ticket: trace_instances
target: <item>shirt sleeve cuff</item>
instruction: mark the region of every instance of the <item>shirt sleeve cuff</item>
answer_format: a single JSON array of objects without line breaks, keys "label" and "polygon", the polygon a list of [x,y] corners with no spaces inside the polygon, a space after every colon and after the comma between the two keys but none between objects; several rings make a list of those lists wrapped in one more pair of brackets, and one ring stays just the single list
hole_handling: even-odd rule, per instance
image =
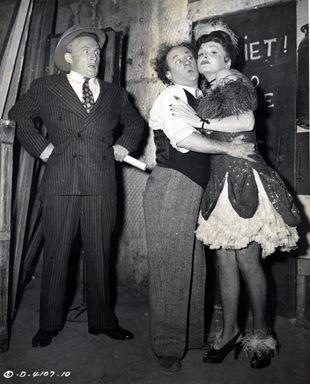
[{"label": "shirt sleeve cuff", "polygon": [[48,144],[48,145],[43,151],[40,155],[40,159],[43,160],[43,161],[48,159],[54,149],[54,145],[51,143]]}]

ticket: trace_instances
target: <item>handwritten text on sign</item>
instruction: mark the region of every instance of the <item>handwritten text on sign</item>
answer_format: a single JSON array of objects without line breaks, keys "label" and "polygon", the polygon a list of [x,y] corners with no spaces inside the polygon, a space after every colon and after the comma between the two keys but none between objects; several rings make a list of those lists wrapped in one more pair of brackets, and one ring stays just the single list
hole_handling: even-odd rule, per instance
[{"label": "handwritten text on sign", "polygon": [[271,57],[274,53],[278,55],[282,53],[287,54],[287,34],[282,37],[278,38],[276,37],[265,39],[262,41],[248,42],[248,36],[244,36],[244,49],[245,61],[254,60],[258,60]]},{"label": "handwritten text on sign", "polygon": [[[263,60],[267,62],[273,55],[277,56],[287,53],[287,35],[279,37],[266,38],[261,41],[248,42],[248,36],[244,36],[244,57],[245,61]],[[268,92],[264,94],[266,107],[271,108],[275,107],[273,100],[274,92]],[[259,75],[254,75],[250,77],[254,87],[258,87],[260,83]],[[270,64],[271,68],[274,64]]]}]

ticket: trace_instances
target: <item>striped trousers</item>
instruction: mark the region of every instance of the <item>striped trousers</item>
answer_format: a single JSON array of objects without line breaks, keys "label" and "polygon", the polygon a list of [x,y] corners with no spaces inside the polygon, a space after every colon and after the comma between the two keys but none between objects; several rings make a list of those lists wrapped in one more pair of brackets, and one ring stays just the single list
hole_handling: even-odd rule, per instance
[{"label": "striped trousers", "polygon": [[146,187],[144,198],[144,208],[146,224],[147,245],[149,268],[150,335],[152,348],[157,356],[175,356],[182,359],[186,348],[202,348],[204,338],[204,297],[206,268],[205,264],[204,247],[196,238],[194,233],[196,226],[203,189],[178,171],[156,166],[149,178]]},{"label": "striped trousers", "polygon": [[85,286],[89,328],[111,329],[117,324],[117,320],[109,305],[110,294],[109,289],[109,258],[111,233],[115,222],[116,210],[116,196],[112,194],[105,196],[67,196],[49,195],[44,197],[42,221],[45,243],[44,248],[40,303],[40,328],[44,330],[60,330],[63,324],[64,304],[66,291],[69,256],[72,243],[80,224],[82,242],[83,242],[86,272],[85,270],[86,281]]}]

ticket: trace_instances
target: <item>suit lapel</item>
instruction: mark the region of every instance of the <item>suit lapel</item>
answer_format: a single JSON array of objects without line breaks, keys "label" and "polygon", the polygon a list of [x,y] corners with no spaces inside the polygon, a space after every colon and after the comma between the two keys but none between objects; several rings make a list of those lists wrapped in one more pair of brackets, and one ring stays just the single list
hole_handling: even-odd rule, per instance
[{"label": "suit lapel", "polygon": [[116,87],[111,87],[110,84],[105,82],[101,80],[99,80],[100,88],[100,94],[89,115],[93,118],[95,118],[103,113],[108,109],[109,109],[118,91]]},{"label": "suit lapel", "polygon": [[100,86],[100,92],[97,100],[92,109],[90,113],[87,113],[81,102],[73,89],[70,84],[68,80],[66,75],[55,76],[48,84],[47,87],[55,96],[61,100],[61,103],[71,110],[76,114],[82,118],[88,120],[93,120],[102,115],[111,105],[118,92],[117,87],[111,87],[109,83],[99,80]]},{"label": "suit lapel", "polygon": [[61,103],[71,110],[82,118],[86,118],[88,114],[82,104],[69,82],[66,75],[59,75],[51,80],[47,86],[50,92],[52,92],[55,96],[61,100]]}]

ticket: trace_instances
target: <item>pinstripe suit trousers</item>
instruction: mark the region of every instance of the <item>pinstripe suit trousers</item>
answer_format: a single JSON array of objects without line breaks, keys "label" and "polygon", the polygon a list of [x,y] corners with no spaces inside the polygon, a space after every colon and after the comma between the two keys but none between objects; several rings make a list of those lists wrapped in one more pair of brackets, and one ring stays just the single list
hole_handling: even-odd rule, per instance
[{"label": "pinstripe suit trousers", "polygon": [[196,228],[201,198],[203,189],[180,172],[172,169],[156,166],[148,180],[144,197],[144,201],[149,269],[150,332],[152,348],[157,356],[174,356],[182,358],[186,348],[199,348],[203,347],[204,331],[204,297],[206,268],[205,264],[204,247],[196,238],[194,232]]},{"label": "pinstripe suit trousers", "polygon": [[86,276],[86,300],[88,315],[88,323],[90,328],[111,329],[117,324],[117,320],[109,306],[109,258],[111,233],[115,222],[116,206],[116,195],[111,193],[104,196],[99,195],[91,196],[74,196],[46,195],[43,201],[43,233],[45,240],[41,286],[40,309],[40,328],[44,330],[57,330],[61,329],[63,322],[65,296],[67,279],[69,254],[72,242],[80,224],[82,241],[85,254]]}]

